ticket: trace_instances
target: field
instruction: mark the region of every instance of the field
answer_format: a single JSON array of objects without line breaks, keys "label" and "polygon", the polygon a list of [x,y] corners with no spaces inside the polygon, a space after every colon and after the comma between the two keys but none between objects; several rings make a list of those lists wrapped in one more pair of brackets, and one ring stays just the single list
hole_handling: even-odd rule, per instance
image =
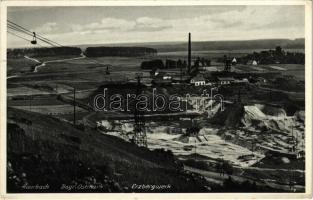
[{"label": "field", "polygon": [[[190,124],[185,124],[178,119],[172,119],[170,124],[158,121],[153,122],[147,122],[148,140],[149,151],[140,149],[125,141],[109,135],[119,136],[118,131],[132,132],[131,124],[128,128],[125,122],[118,120],[116,116],[127,116],[117,112],[99,114],[90,110],[93,95],[97,92],[100,87],[108,84],[113,85],[119,83],[135,83],[138,71],[143,74],[142,82],[151,85],[150,70],[141,70],[140,65],[142,61],[153,59],[179,59],[186,60],[186,51],[163,51],[154,57],[98,57],[93,60],[83,57],[74,57],[64,56],[35,58],[44,64],[35,71],[31,70],[37,62],[26,58],[8,60],[7,99],[10,123],[14,123],[21,127],[26,133],[26,138],[38,137],[35,141],[44,140],[49,142],[42,145],[39,141],[37,148],[43,148],[43,152],[48,154],[65,145],[73,145],[63,151],[73,152],[73,148],[79,151],[75,156],[87,166],[89,162],[93,163],[90,167],[99,170],[95,160],[102,159],[108,173],[124,187],[129,187],[133,174],[137,177],[134,181],[147,181],[142,173],[149,173],[153,169],[151,183],[163,183],[167,181],[177,185],[172,191],[205,191],[202,186],[208,184],[214,188],[214,184],[222,184],[226,178],[218,178],[216,171],[185,167],[187,171],[203,175],[209,183],[203,183],[201,178],[195,182],[200,190],[188,184],[179,183],[187,180],[184,173],[169,171],[174,174],[179,173],[178,177],[168,175],[168,162],[158,163],[154,160],[149,160],[152,150],[164,149],[169,150],[181,161],[189,159],[201,160],[210,165],[220,159],[227,161],[234,167],[234,175],[236,181],[243,182],[247,180],[254,181],[259,178],[260,185],[286,191],[289,187],[283,180],[285,168],[273,165],[263,151],[253,151],[247,142],[244,144],[234,140],[241,134],[224,125],[211,124],[208,113],[197,113],[201,116],[195,119],[203,126],[199,136],[186,136],[175,129],[180,128],[185,131]],[[284,75],[294,75],[296,80],[304,81],[304,66],[292,64],[277,64],[273,65],[237,65],[232,67],[232,71],[245,73],[280,72]],[[260,49],[244,49],[231,51],[225,50],[193,51],[193,59],[199,56],[212,60],[212,65],[208,71],[222,71],[224,67],[222,63],[217,63],[215,59],[226,54],[231,57],[239,57]],[[303,93],[284,91],[280,89],[259,87],[255,89],[250,90],[253,95],[242,96],[243,101],[260,101],[270,103],[264,95],[259,99],[248,99],[259,92],[281,92],[296,97],[301,96],[299,101],[303,101]],[[119,130],[106,131],[100,133],[87,123],[86,119],[92,119],[94,124],[102,120],[101,118],[109,118],[124,127]],[[164,94],[183,93],[190,90],[196,93],[201,89],[188,85],[183,89],[173,86],[160,88]],[[74,119],[73,110],[73,93],[75,87],[76,119],[86,132],[71,127]],[[277,134],[272,137],[265,137],[264,141],[285,145],[281,136]],[[303,169],[296,171],[300,177],[297,181],[298,192],[303,190]],[[34,133],[20,120],[30,119],[33,124]],[[177,73],[181,69],[167,69],[166,72],[173,74]],[[257,134],[255,127],[260,124],[254,124],[247,128]],[[80,145],[75,144],[75,136],[81,141]],[[277,103],[283,102],[294,103],[291,98]],[[41,136],[45,128],[48,139]],[[60,135],[64,130],[68,130],[68,135]],[[20,144],[12,144],[15,151]],[[244,137],[251,140],[253,133]],[[50,143],[59,145],[50,149]],[[26,146],[34,141],[27,139]],[[268,168],[269,175],[261,168]],[[238,97],[235,94],[229,102]],[[139,168],[143,171],[139,173],[135,170]],[[128,172],[129,166],[135,166]],[[120,191],[131,191],[124,188]],[[303,128],[301,123],[297,129]],[[91,159],[86,155],[92,154]],[[296,165],[301,167],[303,162]],[[99,118],[92,118],[95,114]],[[232,120],[227,119],[227,124]],[[208,85],[205,89],[211,89]],[[133,115],[127,115],[129,119]],[[210,114],[215,115],[217,111]],[[234,137],[228,140],[227,137]],[[120,91],[117,86],[116,91]],[[193,102],[188,102],[193,106]],[[31,151],[36,151],[33,147]],[[274,176],[273,181],[270,176]],[[191,189],[186,189],[187,185]],[[46,144],[49,148],[45,149]],[[278,130],[283,132],[287,130]]]},{"label": "field", "polygon": [[8,59],[7,64],[7,74],[8,78],[9,76],[18,75],[16,74],[31,72],[33,66],[37,64],[39,64],[38,63],[28,59],[24,58],[18,58],[16,59]]}]

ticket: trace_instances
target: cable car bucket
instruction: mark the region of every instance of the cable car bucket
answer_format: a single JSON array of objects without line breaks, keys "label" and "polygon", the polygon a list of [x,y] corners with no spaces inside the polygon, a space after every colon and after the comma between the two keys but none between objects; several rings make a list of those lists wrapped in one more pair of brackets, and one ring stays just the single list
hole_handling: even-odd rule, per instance
[{"label": "cable car bucket", "polygon": [[37,44],[36,35],[35,31],[34,33],[33,31],[33,41],[32,39],[31,44],[35,44],[33,45]]}]

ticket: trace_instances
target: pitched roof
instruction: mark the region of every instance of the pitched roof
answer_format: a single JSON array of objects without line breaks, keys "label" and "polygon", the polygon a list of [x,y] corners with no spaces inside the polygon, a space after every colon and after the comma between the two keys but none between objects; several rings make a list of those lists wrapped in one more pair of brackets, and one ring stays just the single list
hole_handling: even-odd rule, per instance
[{"label": "pitched roof", "polygon": [[233,81],[236,80],[232,77],[218,77],[216,78],[220,81]]},{"label": "pitched roof", "polygon": [[192,80],[196,81],[194,82],[201,81],[205,81],[205,78],[201,75],[198,74],[198,75],[192,78]]}]

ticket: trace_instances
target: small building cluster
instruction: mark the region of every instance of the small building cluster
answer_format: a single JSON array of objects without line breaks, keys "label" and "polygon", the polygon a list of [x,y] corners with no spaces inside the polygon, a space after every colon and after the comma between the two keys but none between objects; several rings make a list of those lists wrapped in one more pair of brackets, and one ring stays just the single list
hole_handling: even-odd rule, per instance
[{"label": "small building cluster", "polygon": [[[191,54],[191,35],[189,32],[188,49],[188,58],[187,62],[184,60],[174,60],[166,59],[164,63],[161,59],[147,61],[141,62],[141,69],[149,69],[152,81],[151,82],[152,84],[161,85],[171,85],[172,83],[181,84],[188,84],[192,85],[196,87],[211,86],[226,86],[234,84],[238,86],[239,85],[246,85],[250,83],[265,84],[267,83],[267,80],[261,76],[256,75],[251,75],[238,73],[232,70],[232,66],[236,65],[241,62],[241,58],[232,57],[225,55],[219,61],[224,63],[224,70],[218,70],[218,66],[211,66],[211,60],[204,58],[198,57],[192,59]],[[255,66],[259,64],[255,58],[251,58],[248,60],[248,64]]]},{"label": "small building cluster", "polygon": [[197,87],[198,86],[224,86],[234,84],[242,84],[242,85],[250,83],[248,82],[250,81],[246,78],[241,79],[232,77],[233,76],[214,76],[206,77],[206,78],[202,75],[198,74],[197,76],[193,77],[190,81],[191,84]]},{"label": "small building cluster", "polygon": [[196,86],[201,86],[206,85],[206,79],[202,76],[204,75],[199,74],[198,75],[192,78],[191,77],[190,83],[195,85]]},{"label": "small building cluster", "polygon": [[196,87],[211,86],[218,86],[241,85],[243,86],[249,84],[249,83],[261,85],[266,85],[269,80],[261,76],[253,76],[255,77],[248,76],[244,76],[243,74],[224,72],[206,73],[198,72],[195,76],[185,75],[181,75],[177,73],[173,72],[161,71],[158,69],[150,71],[151,79],[152,79],[151,83],[157,85],[170,85],[174,83],[179,84],[187,84],[192,85]]}]

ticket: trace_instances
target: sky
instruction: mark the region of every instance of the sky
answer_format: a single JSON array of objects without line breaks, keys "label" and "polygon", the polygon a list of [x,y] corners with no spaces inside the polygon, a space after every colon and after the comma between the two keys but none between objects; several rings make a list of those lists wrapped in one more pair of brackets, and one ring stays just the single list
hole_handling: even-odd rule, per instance
[{"label": "sky", "polygon": [[[192,32],[192,41],[248,40],[257,39],[273,39],[284,38],[289,39],[304,38],[304,6],[287,5],[253,6],[215,6],[210,5],[206,6],[123,6],[89,7],[8,7],[8,20],[13,22],[52,40],[64,45],[96,44],[150,42],[165,42],[186,41],[188,36],[188,32]],[[8,33],[8,47],[32,46],[28,42]],[[32,39],[28,35],[26,39]]]}]

